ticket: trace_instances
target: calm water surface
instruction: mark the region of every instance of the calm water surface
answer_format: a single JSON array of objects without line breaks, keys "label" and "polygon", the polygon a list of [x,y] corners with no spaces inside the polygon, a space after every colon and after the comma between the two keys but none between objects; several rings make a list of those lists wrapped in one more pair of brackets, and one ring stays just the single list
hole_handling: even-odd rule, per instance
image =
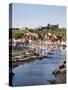
[{"label": "calm water surface", "polygon": [[42,85],[46,84],[44,85],[51,84],[47,81],[50,80],[54,80],[55,78],[53,74],[52,76],[52,71],[57,67],[58,67],[60,62],[64,62],[63,61],[65,58],[65,52],[67,51],[63,50],[59,49],[61,48],[57,48],[56,50],[55,48],[54,54],[50,56],[52,56],[52,58],[45,58],[41,60],[37,60],[29,63],[25,63],[24,65],[21,65],[13,69],[13,71],[15,74],[13,77],[13,78],[12,82],[13,86],[17,86],[32,85]]}]

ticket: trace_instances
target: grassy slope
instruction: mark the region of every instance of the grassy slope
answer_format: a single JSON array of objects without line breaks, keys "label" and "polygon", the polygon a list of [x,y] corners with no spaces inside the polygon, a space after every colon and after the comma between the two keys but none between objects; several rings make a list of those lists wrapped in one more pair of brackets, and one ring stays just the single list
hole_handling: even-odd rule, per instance
[{"label": "grassy slope", "polygon": [[[26,35],[26,33],[30,31],[27,30],[12,30],[12,37],[15,37],[20,34],[21,35]],[[59,34],[64,34],[65,38],[66,36],[66,29],[62,28],[58,28],[60,29],[50,30],[47,31],[49,32]],[[45,31],[46,33],[46,30]]]},{"label": "grassy slope", "polygon": [[12,30],[12,37],[15,37],[20,34],[21,35],[27,35],[25,34],[29,31],[25,30]]},{"label": "grassy slope", "polygon": [[58,28],[60,29],[51,30],[50,32],[58,34],[64,34],[65,36],[66,32],[66,29],[62,29]]},{"label": "grassy slope", "polygon": [[51,30],[47,31],[49,32],[57,34],[59,34],[63,35],[63,33],[66,39],[66,29],[62,28],[58,28],[60,29]]}]

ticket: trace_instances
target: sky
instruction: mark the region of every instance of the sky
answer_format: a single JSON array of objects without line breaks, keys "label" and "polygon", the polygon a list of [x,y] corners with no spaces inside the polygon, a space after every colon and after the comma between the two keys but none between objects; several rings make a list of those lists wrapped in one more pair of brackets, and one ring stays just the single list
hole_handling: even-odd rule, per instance
[{"label": "sky", "polygon": [[35,28],[39,26],[45,26],[49,23],[50,24],[56,25],[54,24],[59,24],[59,27],[66,27],[66,7],[64,6],[60,6],[50,5],[46,5],[32,4],[27,4],[17,3],[13,3],[12,6],[12,12],[10,10],[10,13],[12,13],[12,23],[12,27],[19,28],[25,27],[32,28],[32,27]]}]

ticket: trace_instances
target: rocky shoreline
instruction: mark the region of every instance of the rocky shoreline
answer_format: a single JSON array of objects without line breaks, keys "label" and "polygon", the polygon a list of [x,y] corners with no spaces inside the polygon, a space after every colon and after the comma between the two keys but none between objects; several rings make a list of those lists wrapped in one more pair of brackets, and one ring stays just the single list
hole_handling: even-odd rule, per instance
[{"label": "rocky shoreline", "polygon": [[53,84],[61,84],[66,83],[66,61],[65,60],[59,65],[60,66],[56,68],[52,73],[55,77],[56,79],[57,80],[49,81]]}]

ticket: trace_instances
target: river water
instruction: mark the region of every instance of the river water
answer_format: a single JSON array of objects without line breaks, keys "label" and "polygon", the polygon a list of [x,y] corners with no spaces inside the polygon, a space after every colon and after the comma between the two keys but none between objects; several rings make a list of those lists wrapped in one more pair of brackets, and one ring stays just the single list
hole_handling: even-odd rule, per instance
[{"label": "river water", "polygon": [[41,60],[31,61],[33,62],[26,63],[17,67],[13,69],[13,72],[16,74],[13,76],[12,85],[15,86],[23,86],[26,85],[24,86],[29,85],[47,85],[52,84],[47,80],[54,80],[55,78],[54,74],[53,76],[52,74],[53,70],[59,66],[59,63],[63,62],[64,59],[65,61],[66,50],[65,49],[61,49],[60,47],[56,48],[55,47],[54,54],[50,56],[52,57],[50,58],[45,58]]}]

